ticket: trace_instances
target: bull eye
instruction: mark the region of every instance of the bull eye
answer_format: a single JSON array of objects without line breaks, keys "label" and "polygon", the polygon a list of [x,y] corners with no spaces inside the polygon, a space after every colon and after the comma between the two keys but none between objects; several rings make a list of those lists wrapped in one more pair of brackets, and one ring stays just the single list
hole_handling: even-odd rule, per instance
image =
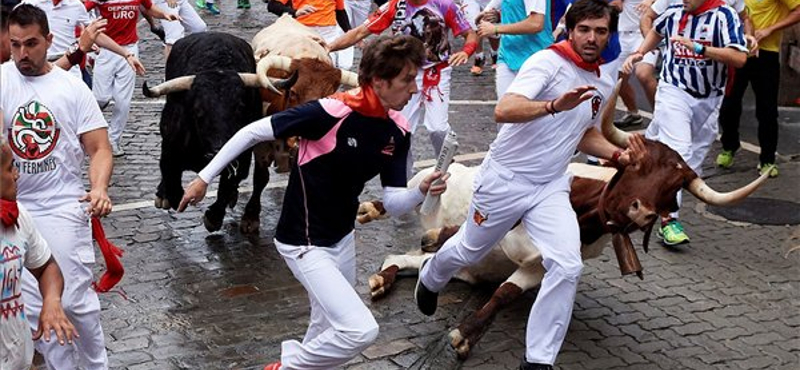
[{"label": "bull eye", "polygon": [[640,201],[637,199],[632,202],[631,206],[634,210],[638,211],[640,207]]}]

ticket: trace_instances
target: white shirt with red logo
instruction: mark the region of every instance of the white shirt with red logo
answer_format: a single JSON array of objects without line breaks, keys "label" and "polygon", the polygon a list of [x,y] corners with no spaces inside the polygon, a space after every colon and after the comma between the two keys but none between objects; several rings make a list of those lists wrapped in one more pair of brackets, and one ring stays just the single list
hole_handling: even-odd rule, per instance
[{"label": "white shirt with red logo", "polygon": [[612,90],[614,82],[609,74],[598,77],[596,73],[582,69],[552,50],[545,49],[528,58],[507,90],[505,94],[518,94],[535,101],[550,101],[579,86],[588,85],[595,86],[594,97],[569,110],[552,115],[546,115],[525,123],[509,123],[501,125],[497,137],[491,145],[489,155],[497,163],[534,183],[545,183],[558,178],[564,174],[568,164],[585,132],[601,119],[602,111]]},{"label": "white shirt with red logo", "polygon": [[67,72],[55,67],[46,74],[34,77],[24,76],[19,72],[14,62],[7,62],[0,67],[0,101],[7,138],[11,147],[20,175],[18,182],[18,201],[23,204],[34,214],[66,206],[75,206],[85,193],[82,177],[82,166],[85,156],[80,140],[80,135],[93,130],[108,127],[92,93],[84,83]]},{"label": "white shirt with red logo", "polygon": [[33,356],[33,345],[30,328],[25,316],[22,295],[22,276],[23,268],[32,269],[40,268],[50,259],[51,253],[46,242],[34,226],[32,218],[22,205],[18,204],[19,210],[18,227],[6,228],[0,225],[0,273],[0,280],[2,284],[0,288],[0,353],[4,353],[0,360],[0,369],[30,369]]},{"label": "white shirt with red logo", "polygon": [[153,5],[151,0],[111,0],[100,2],[96,0],[87,0],[85,3],[87,10],[98,9],[101,17],[108,20],[108,24],[105,33],[120,45],[127,45],[136,43],[138,41],[137,26],[140,5],[149,10]]}]

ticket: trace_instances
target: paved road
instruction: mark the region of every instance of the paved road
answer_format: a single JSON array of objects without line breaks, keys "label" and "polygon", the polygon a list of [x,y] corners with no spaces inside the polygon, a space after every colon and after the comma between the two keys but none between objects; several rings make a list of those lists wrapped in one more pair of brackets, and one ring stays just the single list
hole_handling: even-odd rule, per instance
[{"label": "paved road", "polygon": [[[278,358],[281,339],[302,337],[309,317],[305,292],[293,278],[271,243],[283,195],[281,185],[264,192],[261,231],[256,237],[239,234],[237,223],[248,195],[245,191],[220,232],[207,234],[200,221],[202,207],[180,214],[157,210],[150,205],[159,178],[157,164],[159,153],[158,119],[162,102],[145,99],[137,90],[124,143],[127,156],[117,160],[110,193],[118,208],[104,223],[111,239],[125,249],[125,278],[120,285],[127,297],[112,293],[102,295],[103,319],[111,366],[116,369],[256,369]],[[711,214],[687,196],[682,215],[694,243],[672,250],[653,245],[649,254],[641,256],[646,279],[620,278],[614,255],[609,250],[602,257],[588,262],[577,295],[573,321],[557,364],[562,369],[800,369],[800,253],[784,254],[800,237],[797,225],[766,226],[731,222]],[[431,319],[418,313],[412,301],[413,279],[402,279],[388,298],[368,303],[382,328],[377,343],[347,365],[347,369],[515,369],[523,353],[525,322],[535,294],[530,292],[502,312],[465,362],[458,362],[444,342],[447,332],[491,295],[491,287],[476,288],[453,282],[442,296],[440,311]],[[460,154],[483,153],[495,135],[491,105],[466,102],[495,100],[492,73],[479,77],[469,76],[466,68],[455,69],[453,99],[462,102],[451,106],[451,123],[460,134]],[[419,244],[420,225],[413,215],[357,227],[359,293],[368,302],[367,277],[379,269],[384,254],[401,253]],[[249,11],[236,10],[232,2],[222,2],[222,17],[203,15],[211,29],[234,33],[249,40],[259,28],[274,20],[260,1]],[[800,161],[789,154],[781,164],[781,176],[765,185],[756,196],[799,203]],[[719,171],[707,163],[708,182],[722,190],[731,189],[755,178],[756,154],[743,152],[733,170]],[[160,44],[140,26],[141,49],[151,83],[163,79]],[[427,140],[416,139],[418,161],[432,158]],[[362,199],[376,198],[380,192],[377,182],[369,183]],[[800,153],[796,139],[779,148],[782,153]],[[797,128],[799,115],[791,111],[785,126]],[[273,175],[273,184],[280,184],[286,177]],[[710,158],[720,150],[716,144]]]}]

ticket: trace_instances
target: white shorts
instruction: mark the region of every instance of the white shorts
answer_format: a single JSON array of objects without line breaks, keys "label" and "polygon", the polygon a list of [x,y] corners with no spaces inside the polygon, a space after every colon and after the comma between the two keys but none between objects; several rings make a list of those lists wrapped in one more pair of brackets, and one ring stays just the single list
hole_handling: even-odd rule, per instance
[{"label": "white shorts", "polygon": [[172,46],[178,40],[189,34],[197,33],[206,31],[207,27],[206,23],[200,17],[190,2],[186,0],[179,0],[178,5],[174,8],[169,7],[166,1],[162,0],[158,0],[153,3],[167,14],[181,15],[182,21],[170,21],[162,20],[162,25],[166,34],[165,43]]}]

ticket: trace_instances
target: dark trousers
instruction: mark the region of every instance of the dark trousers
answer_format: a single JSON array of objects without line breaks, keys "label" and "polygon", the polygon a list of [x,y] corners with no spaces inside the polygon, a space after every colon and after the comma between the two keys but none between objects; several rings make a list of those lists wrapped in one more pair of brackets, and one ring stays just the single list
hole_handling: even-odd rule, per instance
[{"label": "dark trousers", "polygon": [[721,141],[725,150],[738,150],[740,146],[739,129],[742,106],[742,99],[749,82],[753,89],[756,101],[756,116],[758,123],[758,134],[759,144],[761,148],[760,163],[775,163],[775,153],[777,148],[778,134],[778,112],[777,105],[780,76],[779,53],[761,50],[758,57],[750,57],[743,68],[736,70],[732,88],[729,93],[724,99],[719,113],[719,125],[722,132]]}]

